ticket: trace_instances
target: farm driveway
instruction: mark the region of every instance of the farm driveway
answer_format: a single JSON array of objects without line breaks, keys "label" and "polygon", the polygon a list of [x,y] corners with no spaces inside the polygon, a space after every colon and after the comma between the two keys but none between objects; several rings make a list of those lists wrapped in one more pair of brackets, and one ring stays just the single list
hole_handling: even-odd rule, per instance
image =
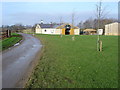
[{"label": "farm driveway", "polygon": [[32,70],[33,64],[35,63],[37,54],[40,52],[42,46],[39,40],[31,35],[25,34],[21,34],[24,38],[24,40],[20,45],[13,48],[2,53],[2,87],[5,88],[23,87],[23,83],[24,81],[24,85],[26,81],[25,81],[28,76],[29,75],[31,70]]}]

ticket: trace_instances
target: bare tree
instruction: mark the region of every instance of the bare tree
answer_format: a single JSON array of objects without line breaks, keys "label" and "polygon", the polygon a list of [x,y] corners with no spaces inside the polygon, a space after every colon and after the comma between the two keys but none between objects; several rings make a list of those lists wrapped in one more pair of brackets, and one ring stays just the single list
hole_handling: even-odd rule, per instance
[{"label": "bare tree", "polygon": [[[62,23],[62,15],[60,18],[60,24],[59,25],[63,24]],[[60,29],[61,33],[60,31],[61,34],[60,35],[62,38],[62,29]]]},{"label": "bare tree", "polygon": [[92,17],[90,19],[89,17],[90,26],[93,30],[94,27],[94,21]]},{"label": "bare tree", "polygon": [[94,20],[91,18],[90,18],[86,20],[83,24],[84,29],[88,28],[92,28],[93,30],[94,26]]},{"label": "bare tree", "polygon": [[[72,17],[72,25],[74,25],[74,21],[75,13],[73,8]],[[73,26],[72,27],[73,29]]]},{"label": "bare tree", "polygon": [[82,29],[83,27],[83,23],[84,22],[80,21],[77,26]]},{"label": "bare tree", "polygon": [[[75,10],[73,8],[72,17],[72,27],[71,27],[74,31],[74,26],[75,14]],[[75,36],[73,34],[72,39],[73,40],[75,40]]]},{"label": "bare tree", "polygon": [[[105,7],[103,10],[102,0],[100,0],[100,1],[96,6],[96,14],[98,22],[97,30],[98,29],[99,31],[100,27],[101,22],[100,22],[103,17],[105,17],[104,11],[105,13]],[[98,33],[97,44],[97,51],[101,51],[100,48],[101,47],[103,47],[99,45],[103,45],[99,43],[101,42],[102,44],[102,41],[100,41],[100,35]]]}]

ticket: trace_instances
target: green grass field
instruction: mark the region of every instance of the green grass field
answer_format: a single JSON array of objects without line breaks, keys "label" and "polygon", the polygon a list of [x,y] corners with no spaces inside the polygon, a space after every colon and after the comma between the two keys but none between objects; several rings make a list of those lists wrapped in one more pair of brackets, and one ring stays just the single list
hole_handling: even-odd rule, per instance
[{"label": "green grass field", "polygon": [[43,54],[39,62],[27,84],[26,87],[31,88],[114,88],[118,87],[118,41],[118,37],[116,36],[102,36],[100,37],[103,42],[103,51],[101,52],[96,51],[96,44],[97,36],[75,36],[75,41],[71,41],[71,36],[65,36],[61,37],[57,35],[36,35],[42,42],[43,46],[44,46],[43,50]]},{"label": "green grass field", "polygon": [[12,37],[6,38],[2,40],[0,40],[0,51],[6,50],[7,49],[12,46],[18,42],[22,39],[22,37],[18,37],[21,35],[14,33],[10,34],[12,35]]}]

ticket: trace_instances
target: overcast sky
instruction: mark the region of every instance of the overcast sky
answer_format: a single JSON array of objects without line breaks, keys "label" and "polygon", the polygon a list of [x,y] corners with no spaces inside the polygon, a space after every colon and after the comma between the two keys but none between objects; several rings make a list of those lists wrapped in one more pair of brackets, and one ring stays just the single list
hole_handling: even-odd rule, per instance
[{"label": "overcast sky", "polygon": [[[60,21],[60,17],[62,17],[62,21],[65,22],[71,23],[71,18],[73,10],[75,13],[75,24],[76,24],[81,21],[83,21],[89,18],[95,18],[95,8],[96,2],[3,2],[2,5],[2,24],[5,25],[21,24],[28,25],[34,25],[36,23],[40,23],[41,19],[42,21],[43,19],[44,23],[57,22],[59,23]],[[118,3],[116,2],[103,2],[103,7],[107,8],[106,9],[105,12],[109,14],[106,15],[107,18],[118,18]]]}]

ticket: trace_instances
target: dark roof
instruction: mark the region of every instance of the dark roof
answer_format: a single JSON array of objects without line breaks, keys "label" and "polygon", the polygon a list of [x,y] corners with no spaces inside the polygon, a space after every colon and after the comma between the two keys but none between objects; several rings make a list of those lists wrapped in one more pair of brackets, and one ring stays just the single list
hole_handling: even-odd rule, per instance
[{"label": "dark roof", "polygon": [[54,28],[58,27],[58,25],[52,24],[39,24],[41,28]]},{"label": "dark roof", "polygon": [[79,29],[80,28],[68,23],[64,23],[66,24],[63,24],[57,27],[57,29],[60,29],[65,28],[66,25],[70,25],[71,27],[75,29]]},{"label": "dark roof", "polygon": [[61,25],[58,24],[57,25],[53,25],[53,28],[56,28]]}]

